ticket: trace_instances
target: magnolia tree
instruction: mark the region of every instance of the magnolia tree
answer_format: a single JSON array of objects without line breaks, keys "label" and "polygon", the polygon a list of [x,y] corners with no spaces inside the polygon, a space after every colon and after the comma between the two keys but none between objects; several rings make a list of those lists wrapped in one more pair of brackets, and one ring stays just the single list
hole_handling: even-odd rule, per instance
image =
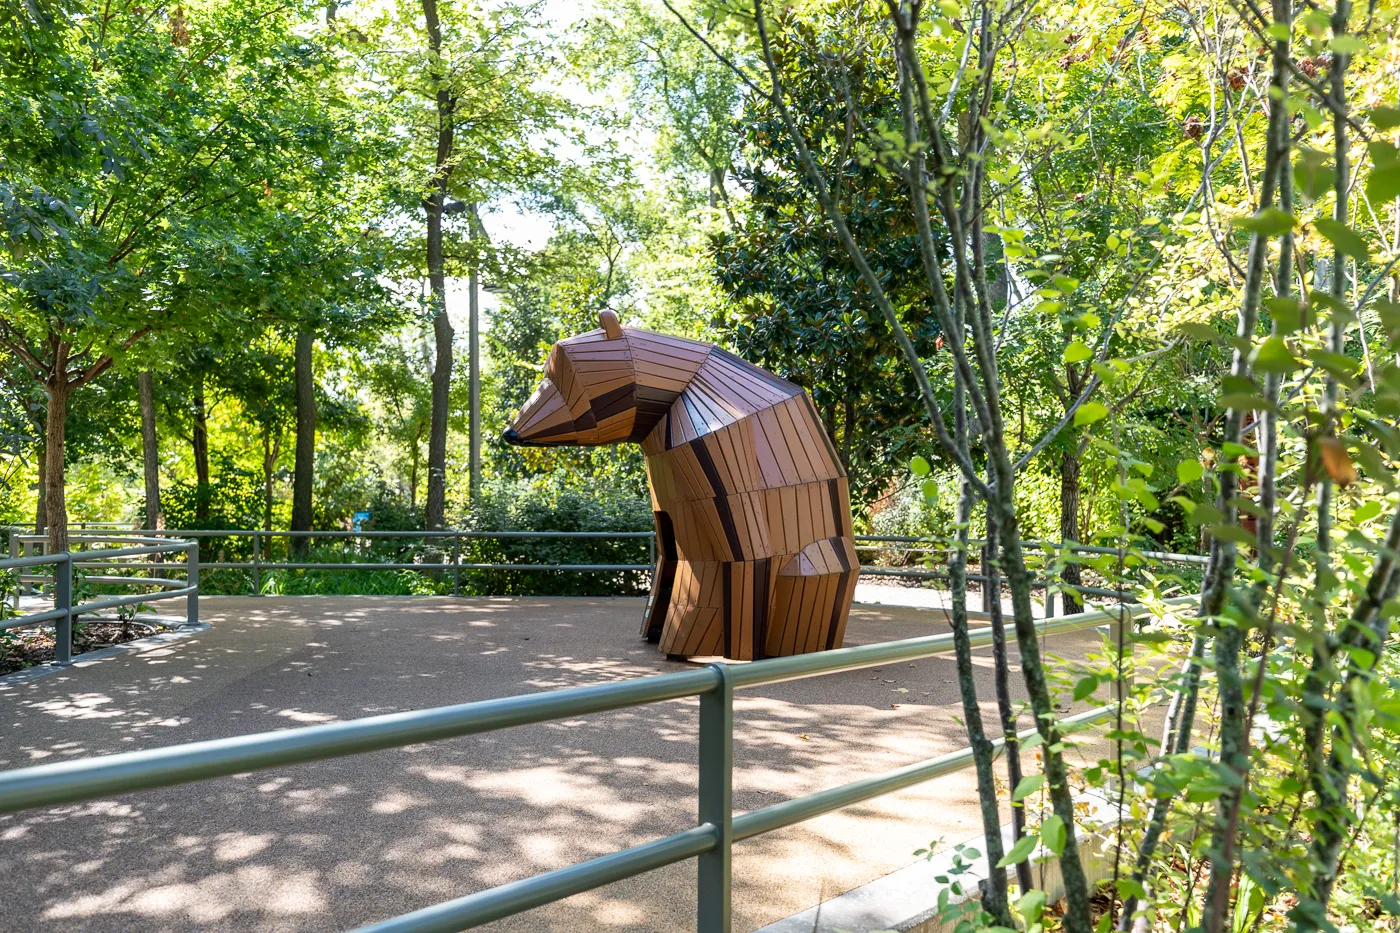
[{"label": "magnolia tree", "polygon": [[[1392,457],[1400,456],[1400,367],[1390,355],[1400,324],[1395,298],[1400,153],[1393,136],[1400,119],[1386,78],[1392,11],[1275,4],[1140,6],[890,1],[884,9],[890,115],[866,121],[867,104],[813,114],[794,106],[791,32],[807,37],[869,12],[862,3],[770,11],[761,1],[673,13],[778,119],[769,157],[800,175],[864,288],[857,300],[882,318],[911,373],[936,451],[957,468],[960,491],[948,567],[963,716],[976,767],[991,879],[970,906],[946,908],[966,928],[1041,929],[1051,922],[1033,872],[1018,870],[1015,899],[1005,870],[1039,855],[1057,859],[1064,882],[1063,929],[1320,929],[1394,910],[1400,798],[1393,762],[1400,711],[1388,642],[1399,582]],[[1115,476],[1116,514],[1104,530],[1113,552],[1093,559],[1065,551],[1038,569],[1021,538],[1016,489],[1036,459],[1063,447],[1069,431],[1075,455],[1102,459]],[[1128,625],[1067,682],[1047,670],[1031,605],[1036,574],[1074,561],[1121,594],[1154,604],[1158,622],[1137,633]],[[911,308],[893,295],[876,230],[853,222],[851,192],[829,173],[841,154],[864,161],[900,183],[931,313],[945,342],[931,359],[909,337]],[[1201,430],[1208,457],[1188,456],[1165,478],[1133,450],[1132,404],[1173,371],[1159,366],[1166,355],[1213,385]],[[986,515],[990,564],[1011,592],[1011,640],[993,611],[1001,721],[991,730],[982,721],[967,629],[968,523],[977,509]],[[1022,447],[1009,432],[1004,375],[1008,335],[1047,318],[1049,366],[1063,366],[1059,420]],[[1178,617],[1158,600],[1187,581],[1145,568],[1144,549],[1183,511],[1210,546],[1196,610]],[[1058,712],[1063,688],[1083,702],[1112,686],[1110,755],[1077,768]],[[1178,132],[1124,159],[1122,137],[1094,133],[1104,94],[1145,101]],[[1114,145],[1093,170],[1078,169],[1069,201],[1089,201],[1122,172],[1133,178],[1128,199],[1102,217],[1069,217],[1056,199],[1066,163],[1094,159],[1097,145]],[[1014,645],[1042,772],[1021,776],[1007,642]],[[1106,900],[1094,901],[1083,852],[1106,844],[1112,865]],[[1117,811],[1110,828],[1085,822],[1078,794],[1089,790]],[[1006,801],[994,775],[992,731],[1004,733],[1012,779]],[[1165,736],[1147,735],[1142,716],[1162,696],[1169,698]],[[1021,301],[996,285],[1000,265],[1033,296]],[[1075,267],[1116,279],[1087,297]],[[1004,805],[1018,811],[1011,848],[1002,845]]]}]

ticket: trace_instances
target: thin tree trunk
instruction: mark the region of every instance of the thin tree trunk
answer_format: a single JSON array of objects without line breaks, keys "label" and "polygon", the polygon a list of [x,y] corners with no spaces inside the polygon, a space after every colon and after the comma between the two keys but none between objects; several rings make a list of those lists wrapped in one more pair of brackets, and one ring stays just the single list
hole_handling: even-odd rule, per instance
[{"label": "thin tree trunk", "polygon": [[[1060,506],[1060,538],[1062,543],[1082,543],[1079,524],[1082,458],[1076,448],[1062,452],[1060,464],[1061,487]],[[1063,567],[1061,578],[1066,586],[1062,593],[1062,606],[1066,614],[1083,612],[1083,600],[1078,590],[1072,588],[1082,585],[1081,569],[1078,563],[1070,562]]]},{"label": "thin tree trunk", "polygon": [[[983,552],[984,608],[989,614],[993,637],[993,651],[995,674],[995,689],[1002,726],[1009,788],[1013,790],[1020,784],[1023,776],[1020,755],[1018,732],[1018,719],[1010,694],[1009,658],[1001,600],[1001,586],[999,574],[996,568],[997,536],[995,523],[988,517],[985,544]],[[1018,886],[1023,895],[1035,887],[1030,862],[1028,858],[1016,864]],[[1013,845],[1025,835],[1025,808],[1012,804]]]},{"label": "thin tree trunk", "polygon": [[[302,330],[296,335],[294,370],[295,386],[296,430],[293,499],[291,531],[310,531],[313,523],[313,491],[315,456],[316,409],[313,361],[314,335],[310,330]],[[307,536],[298,536],[292,539],[292,551],[299,555],[304,555],[309,545]]]},{"label": "thin tree trunk", "polygon": [[[994,769],[995,749],[985,733],[979,705],[968,631],[966,573],[967,569],[968,525],[974,496],[969,484],[964,480],[959,482],[959,496],[957,508],[958,538],[948,564],[952,608],[949,616],[954,642],[956,666],[965,728],[973,754],[985,847],[985,856],[989,866],[995,866],[1004,854],[1001,832],[1001,820]],[[981,906],[992,916],[995,925],[1012,927],[1005,871],[991,867]]]},{"label": "thin tree trunk", "polygon": [[63,553],[68,547],[68,536],[65,491],[65,464],[66,420],[70,390],[66,378],[66,347],[61,346],[56,360],[55,371],[47,386],[46,436],[44,496],[47,525],[47,554]]},{"label": "thin tree trunk", "polygon": [[[425,509],[426,528],[433,529],[444,527],[446,450],[453,358],[453,329],[447,314],[442,220],[453,156],[455,100],[445,85],[445,76],[435,68],[432,77],[437,86],[435,97],[438,121],[435,161],[430,193],[424,200],[426,216],[426,259],[434,318],[435,360],[432,374],[428,464],[428,482]],[[441,61],[442,37],[436,0],[422,0],[432,61]]]},{"label": "thin tree trunk", "polygon": [[196,470],[196,521],[201,524],[208,521],[211,495],[208,444],[207,414],[203,372],[201,368],[194,375],[192,407],[192,424],[191,441]]},{"label": "thin tree trunk", "polygon": [[164,529],[164,521],[160,499],[159,457],[155,412],[153,375],[149,371],[139,372],[137,377],[141,425],[145,498],[145,527],[149,529]]},{"label": "thin tree trunk", "polygon": [[[469,277],[469,490],[469,502],[475,504],[479,494],[481,473],[481,415],[479,323],[479,255],[474,251],[474,258]],[[474,244],[479,245],[484,236],[476,204],[472,203],[467,208],[471,222],[471,238]]]}]

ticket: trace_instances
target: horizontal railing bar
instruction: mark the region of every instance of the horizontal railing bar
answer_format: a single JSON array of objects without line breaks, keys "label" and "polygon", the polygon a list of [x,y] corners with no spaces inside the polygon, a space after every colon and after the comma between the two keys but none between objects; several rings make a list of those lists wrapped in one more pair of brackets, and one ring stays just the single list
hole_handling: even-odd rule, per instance
[{"label": "horizontal railing bar", "polygon": [[38,566],[59,565],[68,559],[62,554],[56,555],[38,555],[23,557],[0,559],[0,571]]},{"label": "horizontal railing bar", "polygon": [[358,928],[354,933],[455,933],[697,856],[713,849],[718,843],[719,832],[713,825],[706,823],[669,836],[561,869],[519,880],[383,921]]},{"label": "horizontal railing bar", "polygon": [[691,671],[408,712],[394,713],[353,720],[42,765],[0,772],[0,813],[73,802],[316,760],[339,757],[703,694],[719,687],[720,675],[711,667]]},{"label": "horizontal railing bar", "polygon": [[[655,537],[653,531],[607,532],[441,530],[310,530],[214,529],[135,529],[124,535],[70,534],[70,539],[89,540],[139,540],[143,537],[250,537],[254,535],[287,538],[307,537],[318,538],[454,538],[470,539],[529,538],[635,539]],[[905,550],[948,550],[951,546],[938,538],[892,535],[854,535],[855,543],[885,543],[918,545]],[[1205,564],[1207,556],[1158,551],[1137,551],[1138,556],[1160,561]],[[1075,552],[1098,554],[1117,554],[1118,548],[1076,544],[1070,548]],[[1023,544],[1028,548],[1061,547],[1058,543],[1027,539]],[[22,534],[14,536],[22,543],[45,542],[45,535]],[[980,539],[970,539],[969,544],[979,546],[984,542]]]},{"label": "horizontal railing bar", "polygon": [[449,561],[441,563],[346,563],[234,562],[201,562],[201,569],[250,569],[258,568],[262,570],[405,570],[438,571],[455,569],[466,570],[511,570],[592,572],[615,571],[650,571],[654,569],[651,565],[623,564],[466,564],[454,565]]},{"label": "horizontal railing bar", "polygon": [[51,609],[22,616],[9,618],[0,620],[0,630],[6,630],[25,627],[61,618],[67,614],[67,609]]},{"label": "horizontal railing bar", "polygon": [[108,549],[89,551],[72,552],[75,565],[93,564],[106,560],[124,557],[145,556],[159,554],[177,554],[184,553],[191,543],[185,542],[181,544],[174,544]]},{"label": "horizontal railing bar", "polygon": [[[826,813],[907,788],[965,768],[973,759],[973,750],[969,747],[881,774],[746,813],[733,815],[733,840],[739,841],[809,820]],[[1117,705],[1110,705],[1065,718],[1057,723],[1060,733],[1067,734],[1085,729],[1114,715]],[[1038,732],[1032,727],[1017,734],[1021,740],[1027,740]],[[997,751],[1004,747],[1005,737],[998,737],[991,742]]]},{"label": "horizontal railing bar", "polygon": [[[167,589],[182,588],[186,586],[186,582],[182,579],[176,579],[156,577],[110,576],[95,576],[87,575],[82,578],[83,582],[110,585],[117,585],[126,584],[161,587]],[[41,579],[45,582],[52,582],[51,576],[43,578],[31,578],[36,580]]]},{"label": "horizontal railing bar", "polygon": [[179,589],[153,593],[140,593],[114,597],[73,606],[72,611],[74,615],[87,614],[124,606],[187,596],[198,593],[199,589],[197,586],[183,586]]},{"label": "horizontal railing bar", "polygon": [[[735,689],[770,684],[894,662],[915,660],[953,652],[953,633],[935,635],[770,659],[745,665],[736,665],[731,672],[730,679]],[[1097,609],[1082,613],[1037,620],[1035,624],[1038,636],[1068,633],[1115,621],[1125,612],[1132,620],[1150,614],[1150,607],[1135,604],[1107,610]],[[976,648],[992,644],[991,626],[971,629],[968,634],[971,647]],[[1192,606],[1199,597],[1192,595],[1165,600],[1164,604],[1170,607]]]},{"label": "horizontal railing bar", "polygon": [[[518,538],[611,539],[649,538],[655,536],[653,531],[579,531],[456,531],[447,529],[427,530],[375,530],[353,531],[343,529],[310,531],[239,529],[163,529],[159,530],[139,530],[129,535],[117,536],[77,533],[69,535],[70,540],[119,540],[137,537],[222,537],[250,537],[254,535],[265,537],[386,538],[418,538],[422,537],[476,539]],[[42,535],[16,535],[17,540],[27,543],[42,543],[48,539]]]}]

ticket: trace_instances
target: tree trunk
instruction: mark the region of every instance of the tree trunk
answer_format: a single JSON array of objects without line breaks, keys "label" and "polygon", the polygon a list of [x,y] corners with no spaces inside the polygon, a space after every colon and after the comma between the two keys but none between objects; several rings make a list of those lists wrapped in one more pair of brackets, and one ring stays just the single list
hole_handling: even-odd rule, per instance
[{"label": "tree trunk", "polygon": [[281,437],[279,432],[277,439],[273,440],[272,435],[273,429],[265,428],[263,433],[264,513],[263,526],[265,530],[271,530],[273,506],[273,488],[275,464],[280,452]]},{"label": "tree trunk", "polygon": [[479,277],[477,269],[473,266],[469,280],[469,502],[475,504],[479,493],[481,452],[479,327]]},{"label": "tree trunk", "polygon": [[139,373],[137,378],[141,423],[145,496],[145,527],[149,529],[160,529],[165,528],[160,499],[159,460],[154,400],[153,374],[147,371]]},{"label": "tree trunk", "polygon": [[46,496],[47,482],[47,465],[46,454],[47,448],[46,427],[45,430],[45,440],[39,444],[36,451],[37,469],[37,495],[35,519],[35,535],[45,534],[48,525]]},{"label": "tree trunk", "polygon": [[202,370],[195,373],[193,393],[191,441],[196,470],[196,521],[202,525],[208,520],[211,494],[208,445],[207,413],[204,388],[204,376]]},{"label": "tree trunk", "polygon": [[[996,562],[998,550],[996,524],[989,515],[987,519],[986,540],[982,554],[984,609],[989,614],[993,636],[994,684],[1002,726],[1009,788],[1013,791],[1021,782],[1023,775],[1020,755],[1018,715],[1010,693],[1009,656],[1001,600],[1001,584]],[[1017,884],[1023,894],[1035,887],[1030,859],[1016,863]],[[1013,845],[1025,835],[1025,803],[1012,808]]]},{"label": "tree trunk", "polygon": [[[453,329],[447,315],[442,221],[454,146],[454,117],[456,101],[446,86],[446,77],[435,66],[432,76],[437,88],[435,97],[438,121],[435,161],[430,194],[425,198],[427,267],[434,314],[435,361],[431,381],[431,405],[430,414],[427,494],[425,508],[426,528],[441,529],[444,520],[446,447],[453,357]],[[433,62],[440,62],[442,38],[436,0],[423,0],[423,9]]]},{"label": "tree trunk", "polygon": [[[46,439],[44,492],[47,527],[47,553],[56,554],[68,550],[68,537],[65,492],[65,433],[69,391],[65,369],[61,364],[47,387]],[[59,354],[60,362],[66,363],[65,354]]]},{"label": "tree trunk", "polygon": [[[294,375],[295,383],[296,431],[293,500],[291,531],[310,531],[313,519],[313,502],[312,497],[314,476],[316,412],[313,359],[314,335],[309,329],[297,332],[295,347]],[[304,536],[293,537],[292,550],[299,555],[305,555],[310,540]]]},{"label": "tree trunk", "polygon": [[[1061,485],[1060,508],[1060,541],[1081,543],[1079,521],[1082,458],[1076,449],[1062,453],[1060,464]],[[1083,601],[1078,590],[1069,588],[1080,586],[1082,582],[1080,567],[1077,563],[1067,563],[1063,569],[1061,578],[1066,587],[1062,594],[1063,609],[1066,614],[1083,612]]]}]

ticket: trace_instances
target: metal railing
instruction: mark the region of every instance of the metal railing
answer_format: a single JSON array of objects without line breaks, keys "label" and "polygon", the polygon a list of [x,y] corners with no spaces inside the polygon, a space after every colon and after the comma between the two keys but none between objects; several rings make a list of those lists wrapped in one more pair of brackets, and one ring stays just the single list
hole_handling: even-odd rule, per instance
[{"label": "metal railing", "polygon": [[[11,558],[0,560],[0,571],[19,570],[19,581],[52,585],[53,609],[0,618],[0,631],[53,623],[55,630],[55,664],[71,664],[74,617],[154,601],[182,598],[186,600],[187,623],[197,623],[200,567],[198,542],[190,540],[176,540],[152,543],[150,538],[123,536],[118,542],[136,542],[135,546],[83,551],[68,551],[47,555],[16,556],[20,542],[17,535],[10,539]],[[136,557],[158,557],[186,554],[185,564],[161,563],[153,565],[166,569],[185,567],[185,581],[157,577],[87,576],[89,582],[113,585],[154,586],[159,591],[112,596],[74,604],[74,574],[76,568],[93,567],[121,568],[130,565],[111,562]],[[51,566],[52,573],[41,575],[24,571]],[[18,586],[15,591],[15,608],[19,606],[20,596]]]},{"label": "metal railing", "polygon": [[[690,697],[700,697],[698,823],[689,829],[574,865],[522,879],[359,928],[357,933],[445,933],[467,929],[691,858],[698,858],[697,915],[699,933],[730,933],[731,844],[958,771],[973,760],[970,748],[738,815],[732,812],[734,690],[953,653],[951,633],[733,665],[716,664],[690,671],[519,696],[35,766],[0,773],[0,813],[8,813],[463,736]],[[1145,606],[1125,606],[1039,621],[1036,628],[1045,636],[1109,624],[1128,625],[1151,614]],[[1118,708],[1112,704],[1061,720],[1062,731],[1075,731],[1110,718]],[[992,630],[982,627],[969,633],[973,648],[991,644]],[[1165,601],[1169,609],[1189,607],[1198,597],[1188,596]]]},{"label": "metal railing", "polygon": [[[252,596],[261,594],[264,573],[278,570],[351,571],[406,570],[452,574],[452,596],[461,595],[462,573],[476,571],[515,571],[593,573],[651,573],[657,561],[654,531],[485,531],[452,529],[430,530],[336,530],[302,531],[247,529],[135,529],[125,534],[146,537],[176,537],[184,539],[245,538],[252,540],[252,560],[240,561],[211,560],[202,564],[206,570],[238,570],[250,572]],[[462,542],[478,540],[648,540],[648,563],[499,563],[462,561]],[[291,541],[317,539],[376,541],[389,539],[445,542],[439,560],[326,562],[267,559],[269,542],[279,538]],[[928,537],[855,535],[856,551],[892,551],[927,556],[948,552],[948,544]],[[861,564],[862,576],[934,580],[948,580],[945,570]],[[1100,587],[1071,585],[1060,580],[1037,580],[1032,585],[1038,589],[1072,590],[1083,596],[1119,598],[1120,592]],[[1204,566],[1206,556],[1150,551],[1138,553],[1145,559],[1158,563]],[[72,540],[100,542],[127,540],[120,536],[80,530],[69,535]],[[34,550],[44,537],[12,528],[11,541]],[[1027,539],[1023,544],[1027,551],[1045,554],[1061,549],[1062,544]],[[1111,555],[1118,552],[1113,548],[1071,543],[1069,550],[1081,554]],[[155,569],[157,563],[128,564],[125,569]],[[968,573],[969,582],[986,583],[986,574]],[[1046,617],[1053,615],[1053,595],[1046,599]],[[975,539],[969,542],[975,552],[984,542]]]}]

